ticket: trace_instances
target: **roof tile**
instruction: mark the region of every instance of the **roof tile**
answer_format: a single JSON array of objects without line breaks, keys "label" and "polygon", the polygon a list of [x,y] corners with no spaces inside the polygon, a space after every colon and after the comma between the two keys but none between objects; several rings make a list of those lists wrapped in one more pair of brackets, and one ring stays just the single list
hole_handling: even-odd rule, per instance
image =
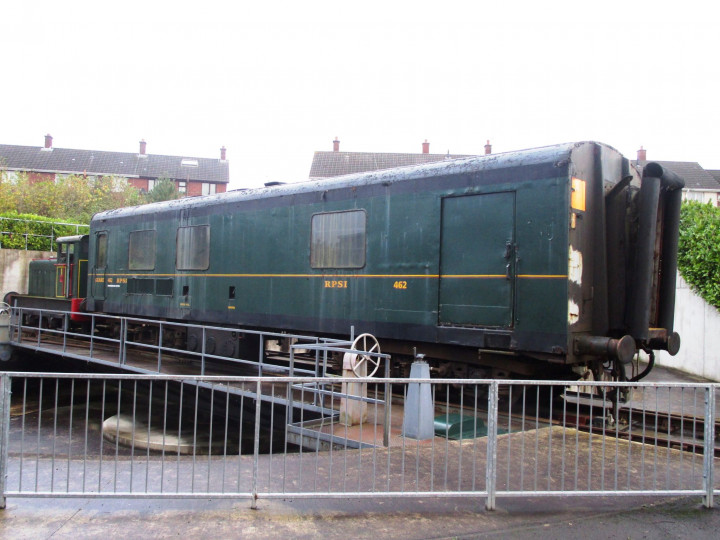
[{"label": "roof tile", "polygon": [[442,154],[385,153],[354,152],[315,151],[309,178],[323,178],[392,168],[397,167],[408,166],[459,158],[474,157],[470,155]]},{"label": "roof tile", "polygon": [[50,150],[39,147],[0,144],[0,167],[14,170],[55,172],[65,174],[84,174],[131,177],[158,178],[164,177],[172,179],[225,183],[229,183],[229,162],[218,159],[191,157],[199,163],[197,167],[182,166],[181,161],[189,157],[149,154],[143,155],[132,153],[56,148]]},{"label": "roof tile", "polygon": [[[699,163],[695,162],[663,161],[659,161],[651,160],[665,167],[684,179],[685,183],[685,189],[705,190],[720,191],[720,181],[709,171],[704,169]],[[644,165],[651,161],[640,161],[639,164]]]}]

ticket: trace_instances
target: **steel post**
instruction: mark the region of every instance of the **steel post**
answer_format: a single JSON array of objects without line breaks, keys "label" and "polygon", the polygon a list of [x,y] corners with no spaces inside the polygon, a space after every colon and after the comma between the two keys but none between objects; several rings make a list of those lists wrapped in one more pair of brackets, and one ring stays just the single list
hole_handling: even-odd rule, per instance
[{"label": "steel post", "polygon": [[260,438],[261,406],[261,382],[259,379],[256,384],[255,414],[254,439],[253,467],[252,484],[252,491],[251,509],[257,509],[258,487],[259,446]]},{"label": "steel post", "polygon": [[[384,382],[384,396],[385,400],[384,415],[383,438],[383,446],[388,448],[390,443],[390,428],[391,416],[392,396],[389,382]],[[388,379],[390,374],[390,360],[388,357],[385,361],[385,378]]]},{"label": "steel post", "polygon": [[498,381],[492,381],[489,386],[488,399],[488,434],[486,465],[486,487],[487,491],[486,510],[495,510],[495,499],[497,468],[497,437],[498,403]]},{"label": "steel post", "polygon": [[5,373],[0,375],[0,509],[6,508],[6,499],[5,495],[8,460],[9,430],[10,424],[10,413],[11,381],[9,374]]},{"label": "steel post", "polygon": [[714,488],[714,454],[715,432],[715,386],[708,386],[705,391],[704,441],[703,462],[703,488],[704,492],[703,501],[703,505],[707,508],[713,508]]}]

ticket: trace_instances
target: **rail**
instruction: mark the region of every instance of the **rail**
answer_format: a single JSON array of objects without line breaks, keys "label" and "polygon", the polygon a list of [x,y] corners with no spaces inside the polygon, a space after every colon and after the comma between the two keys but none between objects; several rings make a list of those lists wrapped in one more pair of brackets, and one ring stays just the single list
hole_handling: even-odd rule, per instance
[{"label": "rail", "polygon": [[[291,409],[268,397],[302,393],[294,385],[324,381],[320,378],[3,373],[0,377],[0,497],[58,497],[155,498],[246,498],[254,508],[258,499],[472,497],[485,498],[487,509],[495,509],[497,499],[516,497],[639,496],[681,495],[702,497],[704,506],[711,507],[719,489],[715,468],[718,384],[613,383],[512,381],[449,379],[360,379],[380,394],[392,387],[394,395],[386,416],[382,398],[370,406],[362,425],[346,425],[333,413],[349,395],[329,386],[328,406],[314,413],[322,422],[316,431],[364,440],[360,446],[339,443],[325,444],[322,437],[293,442]],[[433,435],[422,440],[409,437],[405,424],[408,391],[414,384],[429,385],[432,415]],[[381,434],[385,421],[390,423],[390,444],[384,447]],[[685,419],[680,429],[675,422],[665,425],[660,419],[678,415]],[[228,387],[252,387],[253,395],[227,392]],[[342,378],[337,383],[359,382],[357,378]],[[626,400],[616,401],[617,394],[627,394]]]}]

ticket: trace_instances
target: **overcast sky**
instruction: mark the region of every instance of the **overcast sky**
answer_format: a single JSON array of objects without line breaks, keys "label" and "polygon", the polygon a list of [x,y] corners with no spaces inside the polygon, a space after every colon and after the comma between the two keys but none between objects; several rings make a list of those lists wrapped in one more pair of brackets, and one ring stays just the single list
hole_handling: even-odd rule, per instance
[{"label": "overcast sky", "polygon": [[720,110],[720,7],[709,1],[459,1],[233,1],[45,1],[5,0],[0,7],[0,45],[3,79],[0,92],[0,143],[41,146],[46,133],[53,135],[56,147],[136,152],[140,139],[146,140],[148,153],[219,158],[219,147],[227,146],[232,188],[257,186],[269,180],[300,181],[308,176],[314,150],[331,150],[336,135],[345,151],[420,152],[422,140],[429,139],[431,153],[481,153],[488,138],[497,152],[578,140],[598,140],[612,145],[632,159],[642,144],[650,159],[696,161],[708,169],[720,169]]}]

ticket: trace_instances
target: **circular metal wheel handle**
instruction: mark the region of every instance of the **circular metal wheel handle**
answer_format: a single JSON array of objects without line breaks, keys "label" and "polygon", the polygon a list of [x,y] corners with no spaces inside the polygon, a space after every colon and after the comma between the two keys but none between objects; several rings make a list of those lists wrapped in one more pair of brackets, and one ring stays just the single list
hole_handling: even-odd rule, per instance
[{"label": "circular metal wheel handle", "polygon": [[[355,358],[351,365],[353,371],[357,377],[371,377],[376,373],[379,368],[381,359],[369,354],[354,354]],[[378,340],[371,334],[365,333],[358,336],[354,341],[352,345],[352,349],[365,351],[367,353],[381,353]],[[360,375],[360,368],[364,363],[368,364],[371,371],[365,375]]]}]

